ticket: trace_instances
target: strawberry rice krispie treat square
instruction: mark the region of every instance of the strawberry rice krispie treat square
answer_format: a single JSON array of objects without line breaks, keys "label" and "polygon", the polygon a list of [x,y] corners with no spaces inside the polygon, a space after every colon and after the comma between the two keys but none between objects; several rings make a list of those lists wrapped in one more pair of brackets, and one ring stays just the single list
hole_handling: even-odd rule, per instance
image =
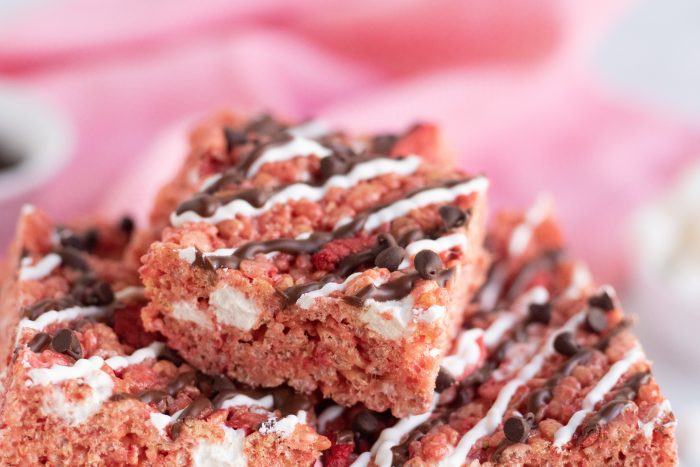
[{"label": "strawberry rice krispie treat square", "polygon": [[221,373],[255,387],[270,387],[285,383],[302,392],[319,391],[344,405],[360,402],[377,411],[390,409],[396,416],[421,412],[430,406],[440,363],[463,320],[465,307],[482,281],[489,262],[483,247],[487,178],[467,175],[449,166],[430,162],[443,159],[445,151],[434,126],[417,125],[403,134],[355,138],[311,122],[295,126],[266,116],[249,121],[223,114],[202,125],[192,136],[192,151],[178,176],[162,190],[152,216],[153,230],[162,230],[160,240],[150,245],[140,271],[150,303],[142,313],[147,330],[160,333],[190,363],[206,373]]}]

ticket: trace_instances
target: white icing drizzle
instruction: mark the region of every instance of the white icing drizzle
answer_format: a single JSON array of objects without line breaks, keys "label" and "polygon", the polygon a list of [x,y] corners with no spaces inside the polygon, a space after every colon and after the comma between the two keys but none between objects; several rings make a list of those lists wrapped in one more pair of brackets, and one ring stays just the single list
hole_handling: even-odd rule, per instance
[{"label": "white icing drizzle", "polygon": [[329,133],[330,129],[326,122],[318,119],[312,119],[286,131],[293,136],[305,138],[316,139],[323,137]]},{"label": "white icing drizzle", "polygon": [[[433,204],[453,202],[458,196],[467,195],[478,192],[484,192],[488,187],[489,183],[488,179],[482,176],[478,176],[466,182],[448,188],[442,187],[426,190],[418,193],[408,198],[402,199],[383,208],[369,215],[364,225],[364,229],[368,231],[374,230],[382,225],[402,216],[409,214],[413,210]],[[338,222],[335,227],[338,228],[350,222],[351,218],[345,218]]]},{"label": "white icing drizzle", "polygon": [[542,196],[536,202],[527,212],[524,219],[513,231],[510,238],[508,249],[509,256],[514,257],[522,255],[528,247],[535,229],[551,214],[552,208],[552,203],[549,197]]},{"label": "white icing drizzle", "polygon": [[573,316],[560,328],[552,331],[541,350],[522,368],[515,377],[503,386],[494,403],[485,416],[471,429],[462,436],[454,450],[438,464],[442,466],[449,466],[460,465],[464,463],[473,445],[480,439],[493,433],[499,426],[511,400],[518,388],[525,384],[538,374],[547,358],[554,352],[553,345],[554,340],[560,332],[575,330],[585,317],[585,312],[579,312]]},{"label": "white icing drizzle", "polygon": [[462,375],[469,366],[477,364],[479,361],[482,353],[479,341],[484,336],[484,330],[476,328],[464,331],[459,335],[455,352],[442,360],[441,367],[450,373],[453,377],[458,378]]},{"label": "white icing drizzle", "polygon": [[362,181],[378,177],[385,174],[394,173],[405,176],[415,173],[421,165],[421,159],[416,156],[409,156],[402,159],[378,158],[358,164],[349,173],[342,175],[335,175],[330,178],[320,187],[315,187],[305,183],[296,183],[286,187],[269,198],[262,207],[256,208],[246,200],[236,199],[222,206],[218,207],[213,215],[209,217],[203,217],[192,211],[188,211],[181,214],[173,213],[171,217],[171,224],[175,226],[181,225],[186,222],[199,222],[216,223],[233,218],[237,215],[252,217],[267,211],[276,205],[303,199],[315,202],[323,198],[329,190],[333,188],[350,189]]},{"label": "white icing drizzle", "polygon": [[351,282],[356,278],[362,274],[360,273],[353,273],[346,278],[343,282],[339,283],[330,282],[323,285],[320,289],[302,294],[296,302],[299,307],[306,310],[310,309],[317,298],[326,297],[335,292],[345,290],[349,284]]},{"label": "white icing drizzle", "polygon": [[264,151],[262,155],[254,161],[248,170],[246,176],[251,177],[255,176],[264,164],[284,161],[299,157],[309,157],[313,155],[321,159],[331,155],[332,151],[328,148],[311,139],[298,136],[294,136],[291,140],[283,144],[270,147]]},{"label": "white icing drizzle", "polygon": [[408,258],[412,258],[419,252],[423,250],[430,250],[438,254],[449,250],[458,246],[463,251],[467,252],[468,240],[465,234],[461,232],[457,232],[439,238],[434,240],[430,239],[426,239],[418,240],[407,245],[405,249],[407,258],[400,264],[399,269],[404,269],[410,267],[410,262]]},{"label": "white icing drizzle", "polygon": [[517,321],[518,316],[512,312],[504,312],[484,331],[483,338],[485,346],[490,349],[496,346],[504,334],[514,326]]},{"label": "white icing drizzle", "polygon": [[154,427],[162,434],[160,435],[165,435],[165,428],[171,423],[172,417],[166,414],[158,412],[152,412],[149,414],[149,418]]},{"label": "white icing drizzle", "polygon": [[196,445],[192,452],[192,462],[195,467],[247,467],[249,464],[245,452],[245,430],[241,429],[234,429],[222,424],[221,427],[224,434],[224,439],[220,442],[213,442],[203,439]]},{"label": "white icing drizzle", "polygon": [[22,261],[22,265],[19,271],[19,281],[38,280],[47,277],[54,269],[60,265],[62,261],[60,256],[55,253],[49,253],[49,254],[40,259],[33,265],[28,264],[31,258],[24,258]]},{"label": "white icing drizzle", "polygon": [[226,400],[221,404],[221,408],[224,409],[237,406],[259,406],[269,410],[273,410],[274,405],[273,395],[266,395],[258,399],[252,398],[243,394],[238,394]]},{"label": "white icing drizzle", "polygon": [[566,299],[574,299],[580,297],[587,287],[590,287],[593,281],[591,274],[587,266],[581,262],[577,262],[571,274],[572,275],[570,283],[566,290],[562,293],[562,297]]},{"label": "white icing drizzle", "polygon": [[[644,423],[640,420],[638,422],[639,427],[645,435],[646,438],[651,438],[653,431],[654,427],[660,423],[666,416],[672,412],[672,408],[670,403],[667,399],[663,399],[665,400],[654,408],[655,414],[648,422]],[[667,426],[671,425],[675,423],[675,421],[672,421],[662,426]]]},{"label": "white icing drizzle", "polygon": [[327,424],[332,421],[336,419],[344,413],[345,407],[337,405],[331,405],[324,410],[317,418],[317,431],[322,434],[325,432]]},{"label": "white icing drizzle", "polygon": [[[112,394],[114,383],[112,376],[102,369],[105,365],[115,370],[143,362],[148,359],[155,359],[165,348],[164,344],[156,342],[148,346],[140,349],[128,356],[115,356],[106,360],[98,356],[93,356],[87,359],[79,359],[72,365],[60,365],[56,364],[48,368],[32,368],[27,371],[28,378],[25,383],[27,387],[40,386],[56,386],[43,403],[44,413],[56,415],[72,425],[82,423],[99,410],[103,402],[107,400]],[[92,389],[92,394],[77,402],[67,400],[63,391],[58,385],[68,380],[81,380]],[[151,416],[152,423],[162,431],[161,423],[164,418],[156,416]]]},{"label": "white icing drizzle", "polygon": [[25,384],[29,387],[38,385],[43,386],[56,385],[68,380],[81,379],[92,389],[92,394],[76,402],[66,400],[63,390],[59,387],[55,387],[42,404],[43,411],[47,414],[58,416],[71,425],[82,423],[95,413],[100,408],[102,403],[111,396],[114,384],[111,376],[101,370],[104,363],[102,358],[95,356],[88,359],[79,359],[73,366],[55,365],[49,368],[36,368],[28,370],[28,378]]},{"label": "white icing drizzle", "polygon": [[436,393],[433,398],[431,405],[428,411],[422,414],[409,416],[399,420],[397,424],[390,428],[384,429],[373,446],[368,456],[360,456],[351,467],[366,466],[371,458],[374,457],[375,464],[380,467],[389,467],[392,465],[393,455],[392,448],[398,445],[404,436],[429,419],[437,403],[439,397]]},{"label": "white icing drizzle", "polygon": [[[474,329],[462,331],[458,338],[458,344],[455,352],[444,358],[441,366],[456,376],[461,376],[469,363],[480,358],[481,350],[478,346],[478,339],[482,338],[485,346],[490,349],[494,347],[505,333],[517,322],[518,317],[524,313],[530,303],[545,303],[549,298],[549,294],[545,288],[539,286],[531,289],[521,296],[513,312],[503,312],[486,330]],[[367,466],[376,453],[375,445],[370,452],[362,453],[355,462],[352,467]],[[580,313],[566,323],[563,329],[573,328],[582,321],[584,314]],[[419,415],[427,420],[433,412],[436,402],[435,401],[432,407],[427,413]],[[553,336],[549,343],[550,348],[553,342]],[[545,357],[542,357],[539,366],[543,363]],[[397,425],[407,419],[403,418]],[[396,444],[389,447],[389,453],[391,448]],[[381,433],[379,439],[383,438]],[[377,465],[381,465],[378,460]],[[552,350],[547,348],[548,352]]]},{"label": "white icing drizzle", "polygon": [[33,329],[41,331],[51,324],[63,321],[72,321],[81,318],[99,318],[107,314],[109,309],[105,307],[73,307],[58,311],[52,310],[44,313],[35,320],[31,320],[26,318],[21,320],[18,326],[17,337],[17,341],[20,339],[22,329]]},{"label": "white icing drizzle", "polygon": [[293,434],[298,424],[306,424],[306,411],[301,410],[296,415],[292,414],[280,419],[276,419],[271,417],[261,425],[258,431],[262,434],[276,434],[283,438],[288,438]]},{"label": "white icing drizzle", "polygon": [[114,370],[118,370],[128,366],[141,363],[148,359],[157,359],[165,349],[165,345],[161,342],[154,342],[146,347],[137,350],[129,356],[117,356],[109,358],[105,362],[108,366]]},{"label": "white icing drizzle", "polygon": [[587,415],[595,409],[595,407],[615,385],[620,378],[627,372],[634,363],[644,358],[644,354],[639,346],[635,346],[626,352],[623,358],[612,365],[608,371],[600,380],[592,390],[588,393],[583,402],[580,410],[573,414],[568,423],[557,431],[554,436],[553,447],[560,448],[569,442],[578,427]]},{"label": "white icing drizzle", "polygon": [[128,286],[114,293],[115,301],[119,302],[128,300],[134,298],[144,298],[145,287],[137,286]]},{"label": "white icing drizzle", "polygon": [[98,356],[94,356],[87,359],[80,359],[76,361],[74,365],[54,365],[49,368],[34,368],[28,371],[28,377],[27,386],[57,384],[68,380],[84,378],[92,372],[100,370],[104,363],[104,359]]},{"label": "white icing drizzle", "polygon": [[503,265],[499,264],[494,269],[485,285],[480,292],[479,298],[480,304],[480,308],[483,310],[493,310],[495,307],[501,294],[503,287],[507,278],[507,268]]}]

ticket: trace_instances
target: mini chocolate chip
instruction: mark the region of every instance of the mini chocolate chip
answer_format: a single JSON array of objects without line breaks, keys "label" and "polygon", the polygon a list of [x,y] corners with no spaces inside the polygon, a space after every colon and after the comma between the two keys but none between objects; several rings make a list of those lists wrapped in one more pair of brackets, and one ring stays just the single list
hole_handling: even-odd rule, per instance
[{"label": "mini chocolate chip", "polygon": [[398,246],[392,246],[385,249],[378,254],[375,259],[375,266],[381,268],[385,268],[392,272],[397,270],[404,258],[405,254],[405,250]]},{"label": "mini chocolate chip", "polygon": [[577,353],[580,348],[575,339],[573,333],[566,331],[568,332],[562,332],[555,337],[554,344],[554,349],[561,354],[568,357],[572,356]]},{"label": "mini chocolate chip", "polygon": [[76,305],[75,299],[70,296],[66,296],[56,299],[44,299],[37,302],[30,306],[23,308],[22,311],[23,316],[32,320],[35,320],[44,313],[51,311],[59,311]]},{"label": "mini chocolate chip", "polygon": [[128,216],[124,216],[121,220],[119,226],[122,231],[123,232],[129,236],[133,233],[135,226],[134,220],[130,217]]},{"label": "mini chocolate chip", "polygon": [[529,423],[522,416],[512,416],[505,421],[503,428],[505,436],[509,441],[516,443],[521,443],[526,441],[529,435],[530,429]]},{"label": "mini chocolate chip", "polygon": [[438,211],[446,228],[450,229],[451,228],[459,227],[465,224],[468,219],[467,213],[456,206],[448,205],[442,205]]},{"label": "mini chocolate chip", "polygon": [[55,351],[72,357],[76,360],[82,358],[83,352],[79,341],[75,333],[71,329],[65,328],[58,331],[54,336],[51,343],[52,346]]},{"label": "mini chocolate chip", "polygon": [[435,279],[443,268],[443,264],[439,256],[434,252],[430,250],[422,250],[414,257],[414,264],[417,271],[422,278],[428,280]]},{"label": "mini chocolate chip", "polygon": [[380,431],[381,427],[379,420],[374,414],[367,410],[366,410],[359,413],[354,419],[351,426],[353,431],[357,432],[366,437],[372,437]]},{"label": "mini chocolate chip", "polygon": [[609,293],[604,290],[600,294],[594,295],[589,297],[588,302],[589,306],[601,309],[605,311],[612,311],[615,307],[613,299]]},{"label": "mini chocolate chip", "polygon": [[78,249],[70,247],[64,247],[56,250],[56,252],[61,258],[63,266],[82,271],[88,271],[89,267],[86,261],[82,257]]},{"label": "mini chocolate chip", "polygon": [[599,308],[592,308],[588,310],[586,315],[585,322],[587,329],[595,333],[600,334],[607,329],[608,325],[606,312]]},{"label": "mini chocolate chip", "polygon": [[40,332],[35,335],[27,345],[30,350],[36,353],[41,352],[51,341],[51,337],[48,333]]},{"label": "mini chocolate chip", "polygon": [[550,321],[552,312],[551,311],[551,303],[545,303],[541,304],[537,303],[532,303],[529,305],[529,309],[528,322],[534,322],[541,323],[547,325]]},{"label": "mini chocolate chip", "polygon": [[346,172],[350,166],[350,164],[346,158],[336,156],[335,154],[331,156],[323,158],[320,163],[320,172],[321,176],[324,180],[328,179],[337,174],[342,174]]},{"label": "mini chocolate chip", "polygon": [[88,306],[102,306],[110,304],[114,301],[114,294],[109,284],[103,281],[96,280],[94,277],[85,277],[77,282],[72,289],[72,295],[82,304]]},{"label": "mini chocolate chip", "polygon": [[111,287],[109,283],[101,281],[96,284],[93,288],[93,292],[92,299],[95,305],[106,305],[112,303],[114,300],[114,294]]},{"label": "mini chocolate chip", "polygon": [[435,390],[440,393],[454,385],[456,381],[454,377],[446,370],[441,366],[436,379],[436,386]]},{"label": "mini chocolate chip", "polygon": [[247,137],[245,133],[230,127],[224,127],[224,135],[226,140],[227,148],[227,152],[230,152],[235,146],[245,144],[247,141]]},{"label": "mini chocolate chip", "polygon": [[398,136],[391,134],[382,134],[375,136],[372,140],[371,146],[373,152],[381,154],[389,154],[398,140]]},{"label": "mini chocolate chip", "polygon": [[89,252],[93,252],[98,245],[99,241],[99,233],[95,228],[91,228],[86,231],[84,235],[84,249]]}]

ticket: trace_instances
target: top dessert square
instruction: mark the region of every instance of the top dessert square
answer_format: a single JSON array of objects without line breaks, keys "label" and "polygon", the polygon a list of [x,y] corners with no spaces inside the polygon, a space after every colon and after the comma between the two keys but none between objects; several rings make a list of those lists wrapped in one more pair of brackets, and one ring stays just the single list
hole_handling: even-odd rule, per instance
[{"label": "top dessert square", "polygon": [[447,156],[435,127],[419,124],[403,134],[355,138],[313,122],[295,126],[266,116],[248,121],[232,115],[219,115],[193,132],[190,155],[174,180],[161,190],[152,217],[153,230],[163,232],[144,257],[141,274],[150,303],[142,313],[147,330],[159,331],[189,362],[205,372],[221,373],[254,386],[275,386],[286,382],[303,393],[317,389],[344,405],[362,402],[375,411],[391,409],[397,416],[425,411],[431,403],[441,357],[447,352],[464,317],[465,307],[483,278],[488,260],[483,248],[485,197],[488,181],[484,176],[468,176],[438,162]]}]

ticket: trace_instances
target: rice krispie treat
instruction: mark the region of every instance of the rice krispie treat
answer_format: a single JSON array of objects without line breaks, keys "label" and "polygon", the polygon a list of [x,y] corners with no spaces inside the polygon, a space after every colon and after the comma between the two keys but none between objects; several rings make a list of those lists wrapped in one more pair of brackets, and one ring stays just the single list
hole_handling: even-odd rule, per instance
[{"label": "rice krispie treat", "polygon": [[155,230],[169,223],[144,257],[141,275],[150,303],[142,313],[147,330],[160,333],[190,363],[206,373],[221,373],[252,386],[272,387],[285,383],[306,394],[316,389],[345,406],[360,402],[377,411],[390,409],[397,416],[422,412],[430,406],[440,363],[463,320],[465,307],[484,277],[488,259],[482,247],[487,179],[482,176],[469,176],[447,166],[429,163],[445,154],[434,127],[420,124],[403,134],[356,138],[309,123],[296,126],[267,117],[249,121],[223,114],[193,133],[192,152],[177,177],[161,192],[152,219]]},{"label": "rice krispie treat", "polygon": [[[472,314],[450,354],[443,359],[441,380],[428,412],[397,419],[386,413],[376,413],[357,406],[349,409],[335,405],[325,407],[318,413],[318,430],[333,440],[333,446],[324,455],[324,466],[351,466],[570,465],[676,465],[678,461],[674,432],[675,418],[651,373],[651,365],[630,329],[631,320],[623,314],[613,288],[594,286],[584,266],[567,258],[561,247],[561,237],[549,215],[547,202],[541,202],[526,214],[506,213],[499,216],[489,240],[496,259],[489,278],[473,306],[479,310]],[[473,368],[467,378],[452,378],[449,369],[459,364]]]},{"label": "rice krispie treat", "polygon": [[313,422],[313,412],[308,412],[314,402],[283,387],[262,393],[237,385],[222,376],[204,375],[183,362],[182,358],[158,340],[162,337],[141,328],[140,311],[145,302],[136,271],[127,267],[118,259],[134,226],[127,219],[118,226],[102,225],[95,229],[68,229],[54,226],[44,214],[30,208],[23,212],[17,237],[5,269],[0,307],[6,323],[0,398],[0,465],[128,465],[179,466],[312,465],[330,442],[306,423]]}]

